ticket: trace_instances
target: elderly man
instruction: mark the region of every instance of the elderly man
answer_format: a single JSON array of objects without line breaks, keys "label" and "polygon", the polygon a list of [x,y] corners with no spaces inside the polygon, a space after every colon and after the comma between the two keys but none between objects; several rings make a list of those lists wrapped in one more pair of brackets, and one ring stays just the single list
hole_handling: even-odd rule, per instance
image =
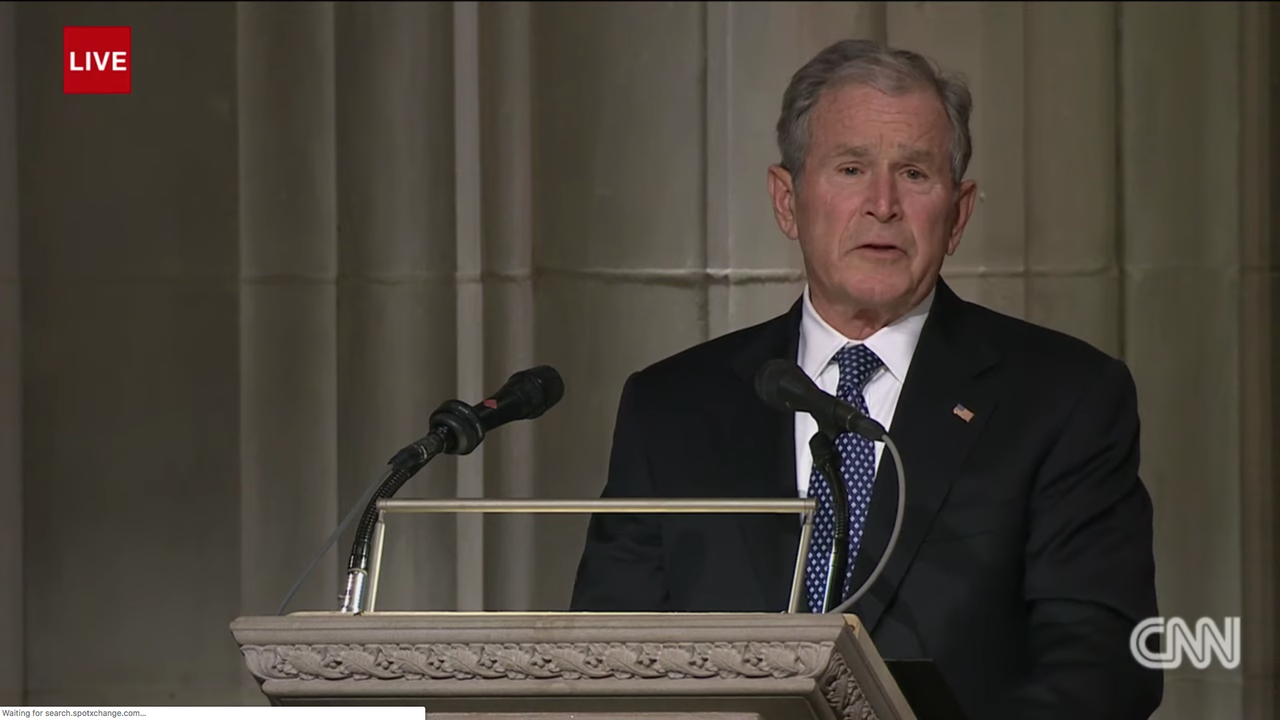
[{"label": "elderly man", "polygon": [[[959,299],[939,276],[944,259],[955,252],[975,205],[975,182],[964,179],[971,152],[969,91],[916,54],[863,41],[844,41],[828,47],[796,73],[785,93],[777,131],[782,161],[767,172],[776,223],[802,249],[808,286],[788,312],[772,320],[698,345],[632,375],[622,389],[605,497],[815,497],[822,531],[832,512],[830,487],[813,466],[808,441],[818,428],[812,416],[773,411],[754,392],[755,375],[772,358],[793,361],[819,385],[885,426],[901,452],[907,476],[906,512],[898,543],[880,575],[853,607],[886,659],[932,658],[971,719],[1136,720],[1150,717],[1162,699],[1162,676],[1137,664],[1128,648],[1131,631],[1141,619],[1155,615],[1152,502],[1139,477],[1139,423],[1134,382],[1125,365],[1080,341]],[[592,519],[571,605],[585,611],[785,611],[800,529],[790,516],[601,515]],[[895,521],[898,477],[881,443],[847,433],[834,442],[849,504],[849,570],[845,593],[866,582],[885,550]],[[807,610],[825,612],[822,577],[833,539],[820,530],[810,550]]]}]

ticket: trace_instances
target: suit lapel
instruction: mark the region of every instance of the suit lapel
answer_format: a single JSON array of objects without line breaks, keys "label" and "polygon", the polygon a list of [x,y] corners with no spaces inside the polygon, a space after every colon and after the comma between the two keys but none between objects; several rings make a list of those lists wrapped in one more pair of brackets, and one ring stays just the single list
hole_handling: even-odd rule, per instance
[{"label": "suit lapel", "polygon": [[[757,399],[754,387],[756,373],[766,361],[778,358],[796,359],[802,306],[798,300],[787,314],[766,325],[761,332],[734,360],[734,369],[746,386],[751,398],[750,409],[737,418],[734,445],[744,476],[753,478],[748,495],[755,497],[796,499],[798,495],[795,466],[794,415],[773,410]],[[765,515],[748,519],[738,525],[743,534],[743,542],[754,567],[768,608],[781,611],[787,608],[799,541],[800,521],[797,515]]]},{"label": "suit lapel", "polygon": [[[869,630],[873,631],[900,584],[971,445],[994,410],[997,395],[990,374],[982,374],[996,359],[975,333],[967,333],[962,301],[939,279],[931,312],[922,332],[888,432],[901,454],[906,474],[907,501],[900,536],[882,575],[851,610]],[[882,556],[894,527],[899,482],[892,456],[886,446],[881,459],[863,538],[854,568],[851,587],[856,589],[865,582]]]}]

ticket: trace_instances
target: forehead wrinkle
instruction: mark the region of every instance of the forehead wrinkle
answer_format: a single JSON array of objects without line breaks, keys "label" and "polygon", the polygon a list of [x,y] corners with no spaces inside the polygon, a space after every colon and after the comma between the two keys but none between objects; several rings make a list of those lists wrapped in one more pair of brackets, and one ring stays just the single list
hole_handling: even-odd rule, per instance
[{"label": "forehead wrinkle", "polygon": [[[936,152],[931,149],[919,146],[899,143],[896,147],[902,160],[915,163],[925,163],[936,160],[938,156]],[[858,159],[869,158],[877,154],[870,144],[856,144],[840,143],[835,146],[832,155],[840,157],[848,157]]]},{"label": "forehead wrinkle", "polygon": [[[837,132],[856,133],[864,128],[868,112],[872,113],[872,125],[896,126],[905,123],[909,125],[924,120],[910,133],[916,137],[898,139],[895,149],[906,162],[920,163],[937,160],[946,155],[931,146],[937,144],[939,133],[943,136],[943,144],[949,144],[949,125],[945,112],[937,98],[925,91],[918,89],[900,93],[887,93],[877,86],[855,83],[830,89],[820,97],[809,120],[811,143],[814,123],[823,123],[838,128]],[[837,143],[828,155],[839,157],[867,158],[876,155],[876,142],[851,142],[846,140]],[[912,106],[924,100],[926,107],[901,107],[904,100]]]}]

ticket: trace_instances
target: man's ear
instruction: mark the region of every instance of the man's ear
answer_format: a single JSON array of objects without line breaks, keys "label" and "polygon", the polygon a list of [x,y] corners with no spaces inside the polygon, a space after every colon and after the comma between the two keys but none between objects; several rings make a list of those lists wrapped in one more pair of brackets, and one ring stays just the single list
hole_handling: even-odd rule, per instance
[{"label": "man's ear", "polygon": [[793,240],[798,239],[798,231],[795,216],[795,191],[793,178],[790,172],[780,165],[775,164],[768,168],[768,190],[772,200],[772,206],[776,221],[781,231],[789,238]]},{"label": "man's ear", "polygon": [[955,219],[953,223],[948,241],[947,252],[948,256],[952,255],[957,249],[968,222],[972,216],[977,196],[977,185],[975,180],[967,180],[962,182],[958,192],[955,207]]}]

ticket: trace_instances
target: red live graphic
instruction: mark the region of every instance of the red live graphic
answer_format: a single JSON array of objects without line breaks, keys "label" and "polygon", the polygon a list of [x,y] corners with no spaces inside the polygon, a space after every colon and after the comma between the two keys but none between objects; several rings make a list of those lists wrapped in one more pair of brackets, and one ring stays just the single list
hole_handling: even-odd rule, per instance
[{"label": "red live graphic", "polygon": [[131,27],[86,27],[64,27],[64,94],[131,94]]}]

